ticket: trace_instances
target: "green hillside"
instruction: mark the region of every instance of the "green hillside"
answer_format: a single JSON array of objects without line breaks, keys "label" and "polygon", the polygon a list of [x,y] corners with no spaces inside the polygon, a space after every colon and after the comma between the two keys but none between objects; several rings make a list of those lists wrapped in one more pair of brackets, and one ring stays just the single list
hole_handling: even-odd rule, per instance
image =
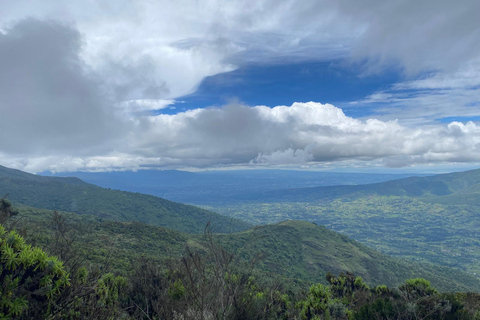
[{"label": "green hillside", "polygon": [[[246,260],[250,260],[260,254],[261,259],[257,265],[257,269],[263,277],[275,278],[280,277],[287,283],[299,283],[305,285],[317,282],[325,282],[325,274],[329,271],[336,274],[349,271],[361,276],[370,284],[385,284],[393,287],[410,278],[422,277],[431,281],[434,286],[441,290],[456,291],[480,291],[480,281],[470,275],[453,269],[393,258],[366,247],[348,237],[311,223],[293,220],[254,228],[239,233],[215,235],[215,239],[223,246]],[[187,246],[201,252],[204,248],[204,235],[191,235],[160,227],[151,226],[140,223],[104,221],[94,216],[62,213],[77,245],[87,260],[98,265],[111,264],[118,271],[125,274],[140,257],[145,256],[155,261],[163,263],[170,258],[180,257]],[[26,227],[33,236],[27,239],[45,247],[52,239],[53,227],[51,223],[52,211],[39,209],[20,207],[20,227]]]},{"label": "green hillside", "polygon": [[20,204],[40,208],[73,212],[80,214],[91,214],[107,220],[120,221],[136,221],[158,226],[162,226],[181,231],[195,233],[202,232],[206,222],[211,221],[216,231],[221,232],[233,232],[248,229],[251,225],[238,220],[225,217],[209,211],[192,206],[180,204],[152,196],[136,193],[126,192],[101,188],[84,182],[76,178],[63,178],[38,176],[0,166],[0,195],[8,194],[8,198],[16,205]]},{"label": "green hillside", "polygon": [[458,195],[462,199],[470,199],[470,204],[480,204],[480,202],[466,196],[478,193],[480,192],[480,169],[463,172],[453,173],[422,177],[411,177],[403,179],[364,185],[360,185],[321,187],[302,188],[281,190],[259,194],[245,195],[237,198],[237,201],[260,202],[273,202],[280,201],[284,202],[293,201],[298,201],[307,202],[340,198],[357,198],[370,195],[401,196],[428,198],[433,201],[444,199],[448,199],[453,202],[460,202],[454,200]]},{"label": "green hillside", "polygon": [[[337,274],[348,271],[360,276],[369,283],[374,285],[383,284],[390,286],[397,286],[406,279],[418,277],[429,279],[435,286],[444,290],[464,291],[469,290],[478,290],[480,281],[473,276],[448,268],[430,264],[419,263],[390,257],[375,250],[369,248],[341,234],[305,221],[290,220],[271,225],[267,225],[236,234],[232,237],[223,236],[226,244],[237,249],[242,248],[247,252],[243,253],[249,257],[258,252],[264,252],[264,258],[261,265],[264,270],[272,274],[283,274],[290,278],[307,279],[316,282],[322,281],[327,271]],[[454,278],[456,283],[451,282]]]},{"label": "green hillside", "polygon": [[417,177],[367,185],[326,187],[290,190],[267,194],[264,198],[258,195],[253,199],[247,199],[227,205],[208,207],[218,212],[256,224],[274,223],[287,219],[299,219],[317,223],[344,234],[368,246],[388,254],[415,260],[430,262],[460,269],[471,274],[480,275],[480,170],[469,171],[425,177]]}]

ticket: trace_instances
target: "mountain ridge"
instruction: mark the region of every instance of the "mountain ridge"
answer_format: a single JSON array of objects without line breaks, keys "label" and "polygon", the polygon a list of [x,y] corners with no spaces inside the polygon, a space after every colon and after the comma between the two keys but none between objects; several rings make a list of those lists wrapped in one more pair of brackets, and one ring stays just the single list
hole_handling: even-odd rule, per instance
[{"label": "mountain ridge", "polygon": [[8,198],[15,204],[21,204],[44,209],[67,211],[79,214],[91,214],[105,219],[121,221],[136,221],[159,226],[163,226],[186,232],[202,232],[207,222],[212,222],[216,227],[218,232],[230,232],[243,230],[252,226],[247,223],[239,220],[226,217],[194,206],[181,204],[150,195],[114,190],[105,189],[85,182],[77,178],[47,177],[39,176],[8,168],[2,167],[0,171],[0,194],[8,194]]},{"label": "mountain ridge", "polygon": [[286,189],[256,194],[243,195],[236,198],[236,200],[241,201],[249,200],[250,201],[258,200],[264,202],[280,199],[291,201],[303,201],[329,199],[343,197],[356,198],[373,194],[384,196],[402,196],[432,198],[457,194],[470,194],[480,192],[480,169],[469,170],[469,171],[449,173],[423,177],[409,177],[401,179],[375,183],[362,185],[348,185],[324,186],[304,188]]}]

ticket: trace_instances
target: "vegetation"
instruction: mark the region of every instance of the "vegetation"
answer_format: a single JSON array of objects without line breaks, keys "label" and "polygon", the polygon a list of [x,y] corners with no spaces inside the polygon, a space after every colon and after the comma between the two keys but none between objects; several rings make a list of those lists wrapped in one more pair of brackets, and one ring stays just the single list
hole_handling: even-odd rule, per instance
[{"label": "vegetation", "polygon": [[142,194],[105,189],[84,182],[76,178],[63,178],[38,176],[0,166],[0,194],[8,194],[11,201],[16,205],[25,205],[40,208],[73,212],[80,214],[90,214],[106,220],[119,221],[136,221],[158,226],[162,226],[185,232],[196,233],[201,233],[208,222],[212,223],[217,232],[232,232],[244,230],[252,226],[248,223],[225,217],[209,211],[192,206],[179,204],[156,197]]},{"label": "vegetation", "polygon": [[411,178],[363,186],[341,186],[303,189],[272,193],[261,199],[248,198],[244,201],[225,205],[207,207],[211,210],[257,224],[275,223],[287,219],[301,219],[319,224],[346,235],[384,253],[417,261],[429,262],[460,269],[474,275],[480,275],[480,243],[478,239],[480,196],[479,192],[480,170],[418,178]]},{"label": "vegetation", "polygon": [[[317,282],[324,282],[324,276],[328,271],[337,273],[349,271],[361,276],[371,285],[384,284],[391,286],[397,286],[406,279],[414,277],[425,277],[441,290],[464,291],[480,291],[480,282],[473,276],[450,268],[398,259],[382,254],[344,236],[321,226],[301,221],[286,221],[277,224],[258,227],[243,232],[231,234],[214,234],[215,240],[227,250],[247,261],[259,261],[254,269],[265,277],[279,278],[284,283],[295,288]],[[139,261],[143,257],[156,263],[165,264],[172,258],[180,258],[187,247],[202,252],[207,251],[202,235],[187,234],[164,228],[151,226],[140,223],[104,221],[95,216],[83,215],[62,212],[61,214],[66,220],[64,229],[82,259],[96,266],[108,265],[110,270],[126,276],[132,262]],[[52,221],[57,214],[51,211],[20,206],[18,215],[21,219],[17,226],[28,231],[25,236],[28,241],[44,248],[52,246],[56,238],[57,226]]]},{"label": "vegetation", "polygon": [[[188,249],[178,258],[161,265],[147,258],[140,258],[129,271],[127,277],[116,276],[108,272],[100,273],[90,272],[84,267],[78,267],[78,257],[70,237],[65,231],[65,220],[57,213],[51,222],[55,225],[56,236],[46,249],[55,251],[65,257],[66,266],[57,258],[48,256],[41,249],[31,247],[14,231],[8,234],[0,229],[2,245],[1,254],[2,278],[2,318],[29,319],[238,319],[467,319],[478,319],[480,306],[480,295],[473,293],[439,293],[427,280],[420,278],[408,279],[395,290],[383,285],[370,288],[362,278],[351,273],[342,273],[337,277],[330,273],[326,275],[326,284],[316,284],[295,292],[290,291],[279,282],[273,282],[255,273],[256,261],[245,259],[219,245],[213,236],[207,232],[199,243],[203,250]],[[26,264],[22,248],[38,252],[38,261],[31,258]],[[5,253],[5,248],[18,248],[17,262],[12,262],[12,256]],[[68,279],[66,270],[70,270],[72,280]],[[36,262],[38,267],[31,269]],[[14,273],[21,276],[9,276]],[[23,282],[19,279],[31,279]],[[47,263],[41,264],[44,258]],[[46,289],[42,292],[38,287]]]},{"label": "vegetation", "polygon": [[[97,190],[76,179],[67,182],[40,178],[19,172],[0,171],[0,178],[8,190],[27,203],[22,197],[32,193],[37,203],[48,203],[39,196],[44,195],[59,204],[66,203],[62,197],[79,199],[75,193],[85,191],[84,196],[93,212],[69,213],[23,206],[13,207],[6,199],[0,199],[0,318],[44,319],[480,319],[480,294],[470,292],[480,290],[480,282],[476,277],[450,268],[392,258],[360,244],[343,235],[312,223],[291,220],[233,233],[211,233],[217,230],[207,222],[203,234],[189,234],[140,222],[110,220],[123,215],[112,209],[111,214],[102,215],[92,206],[100,200],[89,193]],[[358,235],[378,236],[381,225],[385,236],[395,235],[394,226],[402,222],[411,231],[422,219],[438,228],[440,224],[466,223],[474,218],[474,214],[469,215],[468,207],[459,206],[456,220],[441,219],[445,204],[433,201],[434,196],[430,193],[416,198],[394,195],[372,195],[368,198],[358,197],[331,198],[315,204],[291,203],[289,214],[300,208],[314,216],[332,216],[331,229],[356,224]],[[423,232],[425,242],[432,242],[442,231],[426,228]],[[117,197],[99,187],[99,194],[105,194],[107,204]],[[471,187],[456,182],[457,187],[449,196]],[[136,202],[134,194],[122,193],[121,198]],[[362,214],[367,216],[371,223],[363,222]],[[396,212],[400,206],[406,213],[402,215]],[[180,228],[191,229],[190,221]],[[172,203],[172,217],[178,208]],[[27,192],[17,192],[22,184]],[[450,232],[460,233],[460,226]],[[52,194],[39,190],[39,185]],[[197,219],[197,210],[190,213]],[[378,207],[369,206],[373,201]]]}]

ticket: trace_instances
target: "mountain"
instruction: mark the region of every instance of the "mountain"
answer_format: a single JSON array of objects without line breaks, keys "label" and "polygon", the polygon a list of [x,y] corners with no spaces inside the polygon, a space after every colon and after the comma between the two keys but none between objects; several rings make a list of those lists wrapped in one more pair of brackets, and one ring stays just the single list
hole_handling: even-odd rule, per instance
[{"label": "mountain", "polygon": [[392,196],[402,196],[427,198],[433,201],[438,197],[448,196],[453,201],[457,196],[463,199],[468,198],[476,204],[475,198],[468,196],[480,192],[480,169],[469,171],[436,175],[423,177],[411,177],[383,182],[361,185],[350,185],[326,186],[278,190],[270,192],[250,194],[237,197],[238,201],[259,201],[263,202],[288,201],[301,201],[305,202],[316,201],[324,199],[345,198],[357,198],[371,195]]},{"label": "mountain", "polygon": [[40,208],[73,212],[80,214],[91,214],[104,219],[120,221],[137,221],[158,226],[162,226],[185,232],[202,232],[209,221],[214,225],[216,232],[233,232],[247,229],[252,226],[247,223],[192,206],[180,204],[153,196],[136,193],[106,189],[84,182],[77,178],[49,177],[39,176],[0,166],[0,195],[8,194],[8,199],[15,203]]},{"label": "mountain", "polygon": [[[230,251],[248,260],[261,255],[256,268],[261,277],[279,278],[286,283],[308,284],[318,282],[325,282],[325,274],[329,271],[336,274],[349,271],[361,276],[371,285],[385,284],[389,286],[396,286],[410,278],[422,277],[430,280],[437,289],[451,291],[480,291],[480,281],[475,277],[451,268],[394,258],[367,247],[343,235],[312,223],[290,220],[271,225],[260,226],[238,233],[214,235],[214,240]],[[181,256],[186,246],[202,252],[206,247],[204,235],[188,234],[161,227],[152,226],[140,223],[128,222],[102,221],[96,216],[62,213],[76,243],[88,261],[99,264],[113,264],[120,273],[127,273],[132,263],[145,256],[162,264],[169,259]],[[50,220],[53,212],[42,209],[20,207],[20,225],[27,228],[33,236],[30,240],[37,241],[37,245],[49,244],[54,228]]]},{"label": "mountain", "polygon": [[75,176],[85,181],[102,187],[134,192],[138,192],[157,196],[167,199],[184,203],[207,205],[227,204],[240,195],[247,195],[252,193],[259,194],[273,190],[322,186],[345,185],[354,185],[380,182],[412,176],[412,174],[385,174],[328,172],[320,171],[278,170],[222,170],[218,171],[190,172],[174,170],[149,170],[102,172],[85,172],[53,173],[45,172],[41,174],[48,176]]},{"label": "mountain", "polygon": [[[439,288],[443,290],[478,290],[480,282],[476,277],[445,267],[393,258],[363,245],[339,233],[309,222],[294,220],[289,220],[275,224],[262,226],[240,233],[234,234],[234,237],[224,237],[226,242],[237,249],[245,250],[251,255],[257,252],[265,252],[262,268],[272,274],[283,274],[291,278],[309,279],[315,281],[321,281],[327,271],[337,274],[348,271],[360,276],[369,283],[374,285],[383,284],[390,286],[397,286],[406,279],[418,277],[422,277],[430,280]],[[452,283],[452,279],[456,279],[457,283]]]}]

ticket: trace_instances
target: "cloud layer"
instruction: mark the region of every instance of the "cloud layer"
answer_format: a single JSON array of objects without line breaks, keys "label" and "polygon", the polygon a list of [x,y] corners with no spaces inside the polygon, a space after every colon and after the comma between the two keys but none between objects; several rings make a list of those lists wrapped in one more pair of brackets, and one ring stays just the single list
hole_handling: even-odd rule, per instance
[{"label": "cloud layer", "polygon": [[[460,5],[446,0],[385,2],[380,0],[304,1],[219,1],[98,0],[86,4],[77,2],[6,0],[2,2],[2,19],[0,25],[0,108],[2,127],[0,134],[0,163],[28,171],[127,168],[152,166],[179,168],[199,168],[233,166],[312,166],[333,163],[365,163],[395,167],[431,163],[480,161],[480,129],[474,122],[442,124],[438,120],[460,116],[480,116],[478,96],[480,84],[480,27],[476,14],[480,9],[479,1],[467,0]],[[356,102],[356,106],[373,108],[373,115],[360,119],[348,117],[336,106],[313,102],[274,107],[231,104],[218,108],[196,109],[175,114],[155,114],[151,111],[175,107],[175,99],[195,91],[205,77],[232,70],[244,65],[334,59],[361,66],[363,75],[383,71],[387,65],[403,70],[403,81]]]},{"label": "cloud layer", "polygon": [[180,168],[201,168],[247,166],[301,166],[305,167],[338,163],[380,165],[390,167],[400,167],[418,164],[480,161],[480,127],[471,122],[467,123],[453,122],[447,125],[432,125],[413,128],[403,127],[396,121],[383,121],[372,119],[361,121],[347,116],[338,108],[332,105],[309,102],[271,108],[264,106],[251,107],[239,104],[231,104],[221,108],[197,109],[172,115],[143,116],[130,119],[129,128],[120,138],[124,141],[115,151],[93,156],[73,156],[69,154],[47,153],[39,157],[13,158],[4,153],[0,154],[0,162],[31,171],[53,170],[58,171],[83,170],[134,169],[141,167]]},{"label": "cloud layer", "polygon": [[234,69],[240,65],[251,63],[273,63],[304,60],[327,60],[342,57],[364,62],[364,72],[381,72],[386,64],[398,66],[410,74],[426,71],[455,72],[466,63],[477,60],[480,49],[480,26],[476,14],[480,9],[480,2],[473,0],[465,0],[460,4],[447,0],[429,0],[420,2],[412,0],[389,2],[378,0],[359,1],[353,0],[332,1],[328,0],[277,1],[271,0],[252,1],[248,0],[233,1],[211,0],[200,1],[116,0],[93,1],[86,5],[82,3],[47,0],[37,3],[27,0],[4,0],[2,4],[2,30],[28,16],[42,20],[56,19],[79,30],[85,40],[80,53],[87,64],[104,76],[119,100],[158,99],[170,99],[191,93],[205,77]]}]

